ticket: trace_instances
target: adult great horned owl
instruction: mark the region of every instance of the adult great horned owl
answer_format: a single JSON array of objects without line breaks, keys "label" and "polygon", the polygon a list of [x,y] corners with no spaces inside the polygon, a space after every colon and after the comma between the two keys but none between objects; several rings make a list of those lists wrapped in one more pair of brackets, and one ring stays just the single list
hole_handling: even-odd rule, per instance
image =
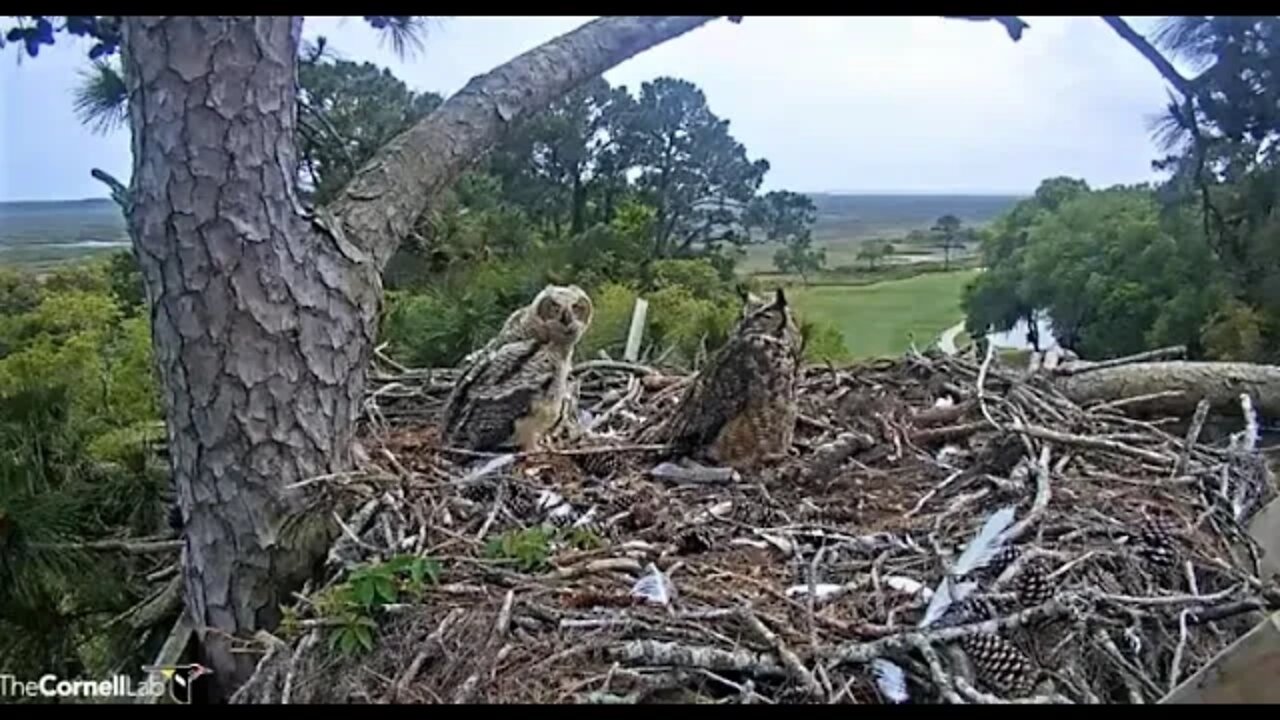
[{"label": "adult great horned owl", "polygon": [[552,286],[543,289],[528,306],[512,314],[496,337],[465,361],[463,372],[455,383],[442,414],[444,441],[453,446],[484,451],[512,445],[523,451],[534,450],[542,439],[561,422],[569,391],[568,379],[574,348],[590,324],[594,310],[590,297],[577,286]]},{"label": "adult great horned owl", "polygon": [[791,447],[796,417],[796,385],[802,350],[801,333],[781,287],[770,301],[746,297],[743,315],[728,341],[714,354],[683,395],[672,417],[649,438],[675,445],[678,452],[703,454],[708,460],[740,470],[752,469],[768,459],[784,456]]}]

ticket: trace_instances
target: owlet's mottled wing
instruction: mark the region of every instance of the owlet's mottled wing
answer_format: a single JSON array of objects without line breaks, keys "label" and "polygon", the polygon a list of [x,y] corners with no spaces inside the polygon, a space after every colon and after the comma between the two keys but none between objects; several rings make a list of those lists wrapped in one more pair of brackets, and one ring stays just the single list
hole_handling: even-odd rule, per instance
[{"label": "owlet's mottled wing", "polygon": [[452,445],[479,450],[492,449],[510,442],[515,432],[516,422],[530,412],[536,399],[547,391],[554,379],[553,372],[537,360],[544,344],[531,340],[505,344],[476,359],[458,381],[446,404],[443,417],[444,437]]}]

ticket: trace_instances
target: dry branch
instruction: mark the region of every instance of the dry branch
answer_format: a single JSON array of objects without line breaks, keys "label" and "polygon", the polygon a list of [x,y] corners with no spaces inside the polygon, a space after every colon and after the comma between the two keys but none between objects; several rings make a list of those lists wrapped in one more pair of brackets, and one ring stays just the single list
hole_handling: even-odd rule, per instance
[{"label": "dry branch", "polygon": [[[290,687],[294,702],[647,702],[679,697],[697,702],[879,702],[870,662],[890,660],[910,676],[912,703],[1149,702],[1247,630],[1256,612],[1280,604],[1248,559],[1227,552],[1240,536],[1230,505],[1217,498],[1224,474],[1231,489],[1259,482],[1221,446],[1126,416],[1127,407],[1085,408],[1055,391],[1056,382],[1140,367],[1101,369],[1045,383],[1008,374],[998,363],[921,355],[846,369],[806,368],[801,378],[801,416],[791,454],[776,467],[741,474],[739,483],[672,483],[650,473],[663,447],[632,445],[641,430],[670,410],[666,395],[687,380],[628,363],[583,363],[585,406],[608,407],[627,397],[627,410],[610,416],[607,437],[567,438],[554,449],[505,457],[440,448],[427,407],[447,393],[449,372],[415,370],[374,380],[370,395],[393,383],[407,390],[377,396],[386,426],[370,423],[361,444],[376,449],[364,476],[311,486],[340,502],[342,562],[333,564],[330,586],[360,566],[411,551],[440,563],[441,583],[379,610],[377,648],[362,658],[324,657],[320,644],[301,657]],[[1009,699],[967,679],[960,638],[993,632],[1054,659],[1057,693]],[[1019,508],[1002,541],[1012,556],[953,581],[976,588],[926,629],[917,629],[947,569],[994,509]],[[1178,519],[1170,543],[1175,572],[1152,565],[1145,522],[1154,513]],[[297,606],[301,632],[337,633],[345,621],[325,615],[312,594]],[[502,548],[540,527],[545,561]],[[289,655],[280,655],[258,670],[278,699]],[[958,411],[932,414],[939,392],[971,400]],[[947,438],[943,453],[920,441]],[[1023,594],[1045,587],[1052,597]],[[1040,586],[1026,577],[1044,571]]]}]

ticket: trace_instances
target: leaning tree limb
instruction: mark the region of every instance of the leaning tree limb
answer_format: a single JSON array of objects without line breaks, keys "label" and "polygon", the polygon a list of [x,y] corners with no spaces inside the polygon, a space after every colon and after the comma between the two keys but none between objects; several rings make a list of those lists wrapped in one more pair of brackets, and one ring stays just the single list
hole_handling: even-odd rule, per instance
[{"label": "leaning tree limb", "polygon": [[585,81],[650,48],[711,22],[716,16],[625,16],[600,18],[556,38],[473,80],[429,115],[379,150],[326,209],[338,222],[346,240],[369,255],[376,268],[381,270],[431,199],[450,184],[468,165],[497,143],[514,123],[546,106]]},{"label": "leaning tree limb", "polygon": [[1135,49],[1172,85],[1186,98],[1193,97],[1195,92],[1192,82],[1183,76],[1164,55],[1160,52],[1144,37],[1133,29],[1128,23],[1118,16],[1101,16],[1102,20],[1118,35]]}]

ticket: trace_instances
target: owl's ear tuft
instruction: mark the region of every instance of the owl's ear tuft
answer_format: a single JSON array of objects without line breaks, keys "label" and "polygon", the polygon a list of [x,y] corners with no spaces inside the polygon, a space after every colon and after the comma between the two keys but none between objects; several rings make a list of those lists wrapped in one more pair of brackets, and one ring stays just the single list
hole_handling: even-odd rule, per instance
[{"label": "owl's ear tuft", "polygon": [[787,305],[787,300],[783,289],[780,285],[776,290],[775,297],[775,304],[779,307],[784,309]]}]

